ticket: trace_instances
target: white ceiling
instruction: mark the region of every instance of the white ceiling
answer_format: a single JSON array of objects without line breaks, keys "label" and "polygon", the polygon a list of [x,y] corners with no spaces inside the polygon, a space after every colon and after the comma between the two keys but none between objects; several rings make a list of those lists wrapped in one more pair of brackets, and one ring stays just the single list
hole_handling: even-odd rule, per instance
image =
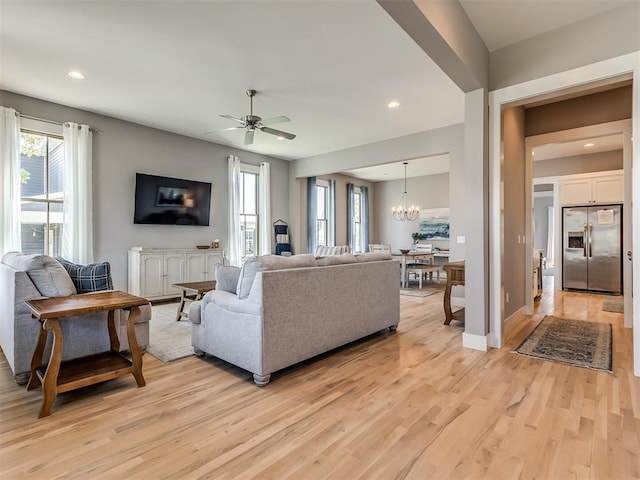
[{"label": "white ceiling", "polygon": [[[364,180],[375,181],[385,181],[403,179],[405,174],[404,162],[396,162],[392,163],[350,170],[346,170],[341,172]],[[435,156],[407,160],[406,174],[408,178],[447,173],[449,172],[449,154],[444,154]]]},{"label": "white ceiling", "polygon": [[583,155],[611,151],[622,150],[623,146],[623,139],[620,133],[615,135],[609,135],[592,138],[556,143],[542,145],[534,149],[534,160],[537,161],[557,159],[578,155]]},{"label": "white ceiling", "polygon": [[[281,0],[123,1],[89,0],[83,2],[58,0],[24,1],[0,0],[0,89],[2,89],[197,138],[289,160],[311,156],[463,122],[464,95],[374,0]],[[516,1],[462,0],[462,4],[489,48],[515,42],[634,0],[522,0]],[[251,88],[259,91],[254,100],[254,113],[264,118],[286,114],[292,121],[273,126],[298,135],[293,141],[278,141],[276,137],[257,131],[253,146],[244,147],[242,130],[202,134],[235,126],[230,120],[217,116],[222,113],[238,117],[249,114],[249,100],[244,91]],[[442,161],[431,158],[424,162],[429,169],[442,169]],[[87,78],[75,81],[66,74],[71,70],[81,70]],[[392,99],[402,103],[396,110],[386,107]],[[526,28],[520,24],[526,18]]]},{"label": "white ceiling", "polygon": [[489,51],[493,51],[518,42],[540,35],[605,12],[638,0],[460,0],[460,3],[482,38]]}]

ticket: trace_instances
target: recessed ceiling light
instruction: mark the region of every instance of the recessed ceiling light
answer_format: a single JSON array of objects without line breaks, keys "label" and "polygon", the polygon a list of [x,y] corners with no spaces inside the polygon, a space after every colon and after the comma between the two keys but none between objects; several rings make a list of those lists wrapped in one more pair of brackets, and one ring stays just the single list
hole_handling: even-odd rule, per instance
[{"label": "recessed ceiling light", "polygon": [[583,146],[587,148],[592,147],[596,145],[593,143],[588,143],[584,144],[585,145]]},{"label": "recessed ceiling light", "polygon": [[86,77],[81,72],[77,71],[71,71],[67,74],[71,77],[75,79],[83,79]]},{"label": "recessed ceiling light", "polygon": [[277,138],[276,136],[277,140],[284,140],[285,138],[281,136],[278,136]]},{"label": "recessed ceiling light", "polygon": [[400,103],[397,101],[391,101],[388,105],[389,108],[396,108],[400,106]]}]

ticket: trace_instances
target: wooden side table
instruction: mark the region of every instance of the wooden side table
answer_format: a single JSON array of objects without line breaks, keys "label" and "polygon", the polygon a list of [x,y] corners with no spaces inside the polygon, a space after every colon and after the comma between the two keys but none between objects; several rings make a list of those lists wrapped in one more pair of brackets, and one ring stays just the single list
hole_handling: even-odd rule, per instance
[{"label": "wooden side table", "polygon": [[180,321],[182,317],[188,318],[188,312],[184,311],[186,301],[196,301],[201,299],[205,293],[215,289],[216,281],[207,281],[183,283],[174,284],[173,286],[181,290],[181,298],[176,317],[176,321]]},{"label": "wooden side table", "polygon": [[[139,388],[146,385],[142,373],[142,358],[137,341],[134,328],[135,320],[140,314],[140,306],[148,304],[148,300],[118,291],[107,291],[94,293],[73,295],[66,297],[50,298],[26,301],[26,305],[31,309],[33,318],[38,319],[42,325],[37,344],[32,358],[30,378],[26,390],[32,390],[42,385],[43,399],[38,418],[50,415],[57,394],[129,374],[133,374]],[[79,358],[62,361],[63,337],[59,321],[60,318],[103,311],[108,311],[108,331],[111,350]],[[114,313],[116,309],[130,310],[127,326],[127,335],[131,356],[131,360],[119,353],[120,346],[115,324]],[[53,331],[53,342],[50,359],[47,365],[42,364],[43,357],[48,331]],[[73,321],[68,318],[70,327],[73,328]]]},{"label": "wooden side table", "polygon": [[445,319],[444,324],[449,325],[452,320],[464,321],[465,315],[464,308],[452,313],[451,303],[450,302],[452,285],[465,285],[465,261],[460,261],[458,262],[452,262],[444,264],[443,267],[447,275],[447,282],[443,302],[445,314]]}]

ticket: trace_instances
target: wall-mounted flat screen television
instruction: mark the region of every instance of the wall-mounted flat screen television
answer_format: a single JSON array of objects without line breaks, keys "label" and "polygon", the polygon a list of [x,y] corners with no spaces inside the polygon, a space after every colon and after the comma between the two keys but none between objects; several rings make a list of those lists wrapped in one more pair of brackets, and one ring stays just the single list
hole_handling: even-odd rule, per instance
[{"label": "wall-mounted flat screen television", "polygon": [[212,183],[203,182],[138,173],[136,174],[134,224],[189,225],[209,226]]}]

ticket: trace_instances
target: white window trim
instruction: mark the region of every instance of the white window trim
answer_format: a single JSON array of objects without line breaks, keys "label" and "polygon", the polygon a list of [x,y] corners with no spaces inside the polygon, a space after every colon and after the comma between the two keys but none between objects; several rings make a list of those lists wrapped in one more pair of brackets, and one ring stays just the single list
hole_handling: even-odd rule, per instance
[{"label": "white window trim", "polygon": [[[326,188],[325,204],[324,208],[325,212],[325,218],[323,219],[325,222],[325,233],[327,236],[326,240],[323,245],[328,245],[329,241],[329,224],[331,220],[331,213],[329,210],[330,201],[329,203],[329,181],[321,179],[316,179],[316,189],[320,187],[322,188]],[[316,222],[322,219],[316,217]],[[319,232],[316,229],[316,238]]]}]

